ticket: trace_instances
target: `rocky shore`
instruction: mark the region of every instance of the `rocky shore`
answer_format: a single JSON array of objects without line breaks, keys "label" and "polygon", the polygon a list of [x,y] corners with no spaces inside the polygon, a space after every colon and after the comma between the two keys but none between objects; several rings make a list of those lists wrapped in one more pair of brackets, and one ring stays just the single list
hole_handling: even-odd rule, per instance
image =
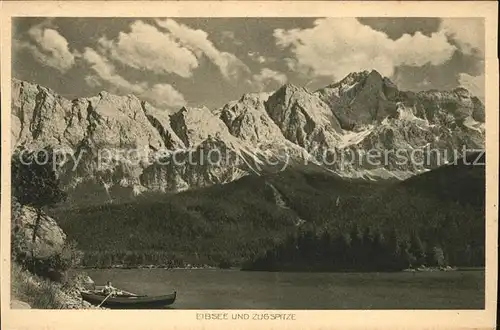
[{"label": "rocky shore", "polygon": [[422,267],[414,268],[409,268],[402,270],[405,272],[428,272],[447,271],[456,271],[457,269],[458,268],[449,266],[441,267],[432,267],[420,266]]},{"label": "rocky shore", "polygon": [[220,267],[211,266],[209,265],[192,265],[188,264],[183,267],[171,267],[167,265],[133,265],[135,266],[127,265],[120,264],[118,265],[112,265],[108,267],[94,267],[90,266],[86,267],[79,267],[79,269],[160,269],[173,270],[177,270],[184,269],[182,270],[190,269],[188,270],[194,269],[192,270],[199,269],[220,269]]}]

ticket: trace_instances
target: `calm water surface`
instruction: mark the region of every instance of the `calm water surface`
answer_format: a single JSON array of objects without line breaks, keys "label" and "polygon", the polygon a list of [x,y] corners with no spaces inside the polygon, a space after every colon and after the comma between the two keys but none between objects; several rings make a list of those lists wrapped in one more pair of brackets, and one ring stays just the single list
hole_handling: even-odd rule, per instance
[{"label": "calm water surface", "polygon": [[166,294],[176,290],[178,294],[176,302],[170,307],[177,309],[484,309],[484,271],[471,271],[399,273],[295,273],[245,272],[237,270],[175,270],[153,269],[110,269],[108,270],[85,270],[99,286],[108,280],[112,281],[114,286],[139,294],[156,295]]}]

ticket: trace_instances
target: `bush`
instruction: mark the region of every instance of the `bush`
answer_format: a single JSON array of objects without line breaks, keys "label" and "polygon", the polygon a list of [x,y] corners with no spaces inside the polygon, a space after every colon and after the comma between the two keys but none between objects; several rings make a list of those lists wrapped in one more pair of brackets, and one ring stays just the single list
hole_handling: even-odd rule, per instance
[{"label": "bush", "polygon": [[49,263],[48,262],[49,267],[58,271],[65,271],[72,268],[79,266],[83,257],[83,253],[77,249],[76,243],[72,242],[67,242],[63,247],[60,253],[57,254],[50,258]]},{"label": "bush", "polygon": [[13,250],[12,259],[22,267],[39,276],[60,282],[63,277],[65,272],[70,269],[80,265],[83,253],[77,249],[75,242],[67,242],[63,247],[61,251],[46,258],[33,258],[31,254],[24,252],[27,249],[19,248],[18,244],[22,244],[15,240],[12,245]]}]

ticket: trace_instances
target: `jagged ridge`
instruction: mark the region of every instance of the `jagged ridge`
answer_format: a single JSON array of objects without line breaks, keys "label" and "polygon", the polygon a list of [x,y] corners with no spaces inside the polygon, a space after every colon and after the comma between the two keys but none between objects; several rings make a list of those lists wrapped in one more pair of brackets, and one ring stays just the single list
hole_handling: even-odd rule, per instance
[{"label": "jagged ridge", "polygon": [[[466,90],[413,92],[401,91],[389,80],[375,71],[364,71],[350,74],[342,80],[312,93],[303,88],[288,84],[283,86],[273,93],[245,94],[241,98],[213,111],[206,108],[183,108],[171,115],[154,107],[132,95],[118,96],[103,92],[96,96],[69,101],[44,87],[13,79],[12,85],[12,146],[65,148],[70,153],[84,153],[76,171],[70,171],[71,162],[60,171],[68,189],[83,190],[74,196],[94,195],[95,199],[133,196],[146,190],[176,191],[229,182],[251,173],[261,173],[271,170],[265,159],[277,161],[273,170],[286,168],[282,165],[313,163],[342,176],[367,178],[394,177],[402,179],[436,166],[436,160],[422,165],[411,163],[400,166],[394,156],[380,166],[368,165],[364,162],[324,163],[324,156],[346,151],[357,153],[373,149],[381,151],[400,149],[408,156],[413,150],[427,146],[446,152],[468,148],[484,148],[484,105]],[[158,159],[171,159],[174,151],[184,159],[198,151],[197,162],[208,160],[207,155],[200,156],[199,152],[211,148],[217,150],[232,161],[218,164],[163,165],[153,162]],[[143,150],[143,154],[133,157],[133,164],[118,159],[98,168],[97,161],[103,149],[116,156],[120,150]]]}]

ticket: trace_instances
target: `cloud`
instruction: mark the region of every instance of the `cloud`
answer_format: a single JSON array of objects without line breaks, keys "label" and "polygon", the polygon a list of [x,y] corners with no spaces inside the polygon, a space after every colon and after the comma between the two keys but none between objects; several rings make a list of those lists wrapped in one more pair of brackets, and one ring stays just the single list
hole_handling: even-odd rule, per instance
[{"label": "cloud", "polygon": [[455,41],[462,52],[469,55],[476,55],[480,57],[484,57],[485,43],[484,19],[480,18],[446,18],[441,21],[439,30],[443,32],[446,36]]},{"label": "cloud", "polygon": [[63,73],[70,69],[75,63],[75,56],[69,49],[68,41],[56,30],[45,26],[45,22],[34,26],[28,30],[29,41],[16,41],[14,46],[18,49],[25,49],[31,52],[31,53],[36,60],[45,65],[54,68]]},{"label": "cloud", "polygon": [[198,67],[198,61],[195,55],[188,49],[177,42],[171,34],[162,32],[155,27],[147,24],[141,21],[137,21],[130,25],[131,32],[126,33],[120,32],[116,40],[109,40],[104,37],[99,40],[99,44],[110,58],[121,63],[136,69],[150,71],[163,74],[173,73],[185,78],[191,76],[194,69]]},{"label": "cloud", "polygon": [[272,70],[268,68],[263,68],[259,74],[253,74],[252,79],[253,85],[258,86],[259,90],[263,90],[267,87],[272,84],[282,85],[287,82],[287,77],[285,74]]},{"label": "cloud", "polygon": [[445,35],[441,33],[433,33],[430,37],[424,36],[421,32],[417,32],[412,36],[405,34],[395,41],[392,45],[392,49],[394,52],[394,65],[404,65],[416,67],[420,67],[428,63],[435,65],[442,64],[451,58],[456,48],[448,43]]},{"label": "cloud", "polygon": [[472,95],[476,96],[482,100],[484,101],[485,91],[485,78],[484,74],[477,76],[472,76],[468,74],[464,73],[460,73],[459,76],[459,84],[470,91]]},{"label": "cloud", "polygon": [[261,64],[267,62],[267,59],[258,52],[249,51],[248,54],[248,55],[252,60]]},{"label": "cloud", "polygon": [[146,87],[146,83],[138,84],[133,84],[128,81],[120,75],[116,73],[116,70],[114,66],[109,60],[102,56],[93,49],[87,47],[82,55],[84,60],[88,62],[92,69],[97,75],[100,79],[109,83],[114,86],[123,91],[139,94],[144,91]]},{"label": "cloud", "polygon": [[449,44],[445,35],[441,32],[434,33],[429,37],[419,32],[412,36],[406,34],[396,40],[390,39],[385,33],[377,31],[353,18],[328,18],[315,20],[313,28],[287,30],[279,29],[273,30],[277,45],[283,49],[289,48],[295,58],[288,60],[289,69],[296,70],[307,76],[332,76],[336,79],[342,78],[351,72],[365,70],[375,69],[385,76],[391,76],[394,72],[395,67],[402,65],[413,66],[421,66],[428,63],[435,65],[442,64],[450,59],[456,49],[453,45]]},{"label": "cloud", "polygon": [[229,80],[232,80],[240,78],[242,74],[250,72],[247,66],[233,54],[218,50],[208,38],[208,34],[202,30],[196,30],[182,24],[178,24],[175,20],[170,19],[155,21],[161,27],[169,31],[171,34],[180,44],[189,49],[199,58],[203,55],[207,57],[210,61],[218,67],[223,77]]},{"label": "cloud", "polygon": [[85,81],[92,87],[100,86],[102,81],[107,82],[115,88],[120,91],[134,94],[139,97],[147,100],[160,107],[178,107],[186,103],[182,94],[169,84],[156,84],[152,86],[145,82],[135,84],[130,82],[116,72],[114,65],[106,58],[91,48],[87,47],[81,57],[88,63],[95,74],[85,77]]},{"label": "cloud", "polygon": [[[231,80],[238,79],[242,74],[250,72],[248,67],[233,54],[218,50],[208,38],[208,34],[202,30],[196,30],[170,19],[156,21],[158,27],[147,24],[142,21],[136,21],[130,25],[130,32],[120,32],[117,38],[109,41],[105,36],[99,39],[100,50],[114,61],[139,70],[146,70],[161,74],[168,74],[172,73],[184,78],[192,77],[193,72],[199,65],[199,59],[204,56],[217,66],[224,78]],[[235,41],[234,34],[230,31],[222,31],[223,38]]]},{"label": "cloud", "polygon": [[162,106],[178,108],[186,104],[186,102],[183,95],[173,87],[168,84],[155,84],[152,88],[148,90],[141,94],[141,98],[142,97],[154,103],[158,106]]},{"label": "cloud", "polygon": [[89,75],[85,77],[84,80],[88,85],[95,88],[101,86],[102,84],[98,77],[94,75]]}]

